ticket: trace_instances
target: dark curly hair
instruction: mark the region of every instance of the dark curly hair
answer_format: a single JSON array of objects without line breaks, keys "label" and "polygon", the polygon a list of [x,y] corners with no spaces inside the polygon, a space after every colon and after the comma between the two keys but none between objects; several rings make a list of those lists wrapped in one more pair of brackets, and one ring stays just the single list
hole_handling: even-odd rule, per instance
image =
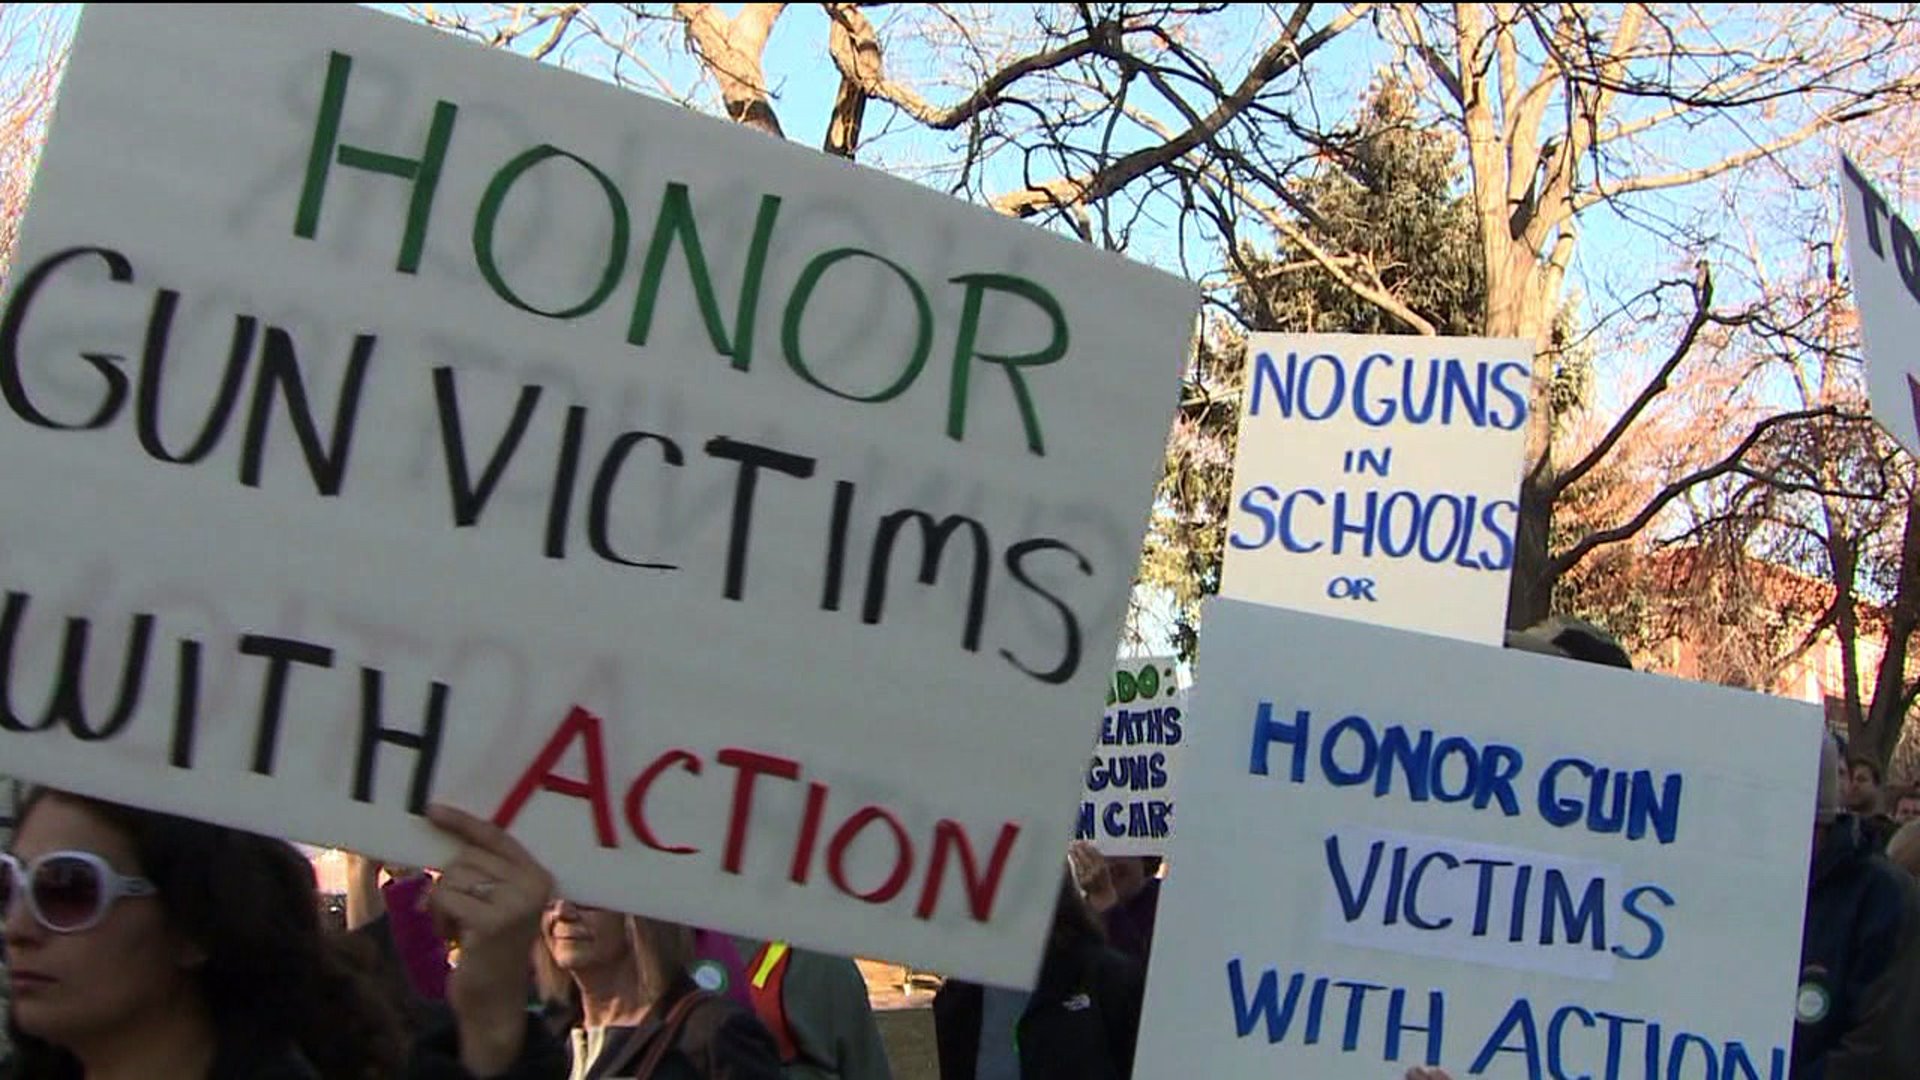
[{"label": "dark curly hair", "polygon": [[[138,862],[137,872],[152,882],[168,924],[206,953],[197,980],[218,1039],[213,1078],[250,1076],[262,1066],[297,1050],[324,1080],[370,1080],[399,1075],[409,1049],[402,1023],[364,972],[324,931],[313,867],[291,844],[242,831],[43,788],[30,793],[18,817],[23,827],[39,804],[54,799],[83,808],[128,837]],[[80,1080],[81,1066],[71,1054],[10,1025],[17,1080]]]}]

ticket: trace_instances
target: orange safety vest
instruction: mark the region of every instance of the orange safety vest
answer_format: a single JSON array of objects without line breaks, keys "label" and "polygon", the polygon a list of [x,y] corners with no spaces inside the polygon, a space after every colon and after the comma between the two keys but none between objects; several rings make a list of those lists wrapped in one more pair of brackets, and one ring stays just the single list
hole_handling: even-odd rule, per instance
[{"label": "orange safety vest", "polygon": [[774,1038],[783,1065],[800,1061],[801,1054],[787,1019],[783,991],[785,974],[791,955],[791,948],[786,942],[770,941],[762,945],[749,965],[749,995],[756,1014]]}]

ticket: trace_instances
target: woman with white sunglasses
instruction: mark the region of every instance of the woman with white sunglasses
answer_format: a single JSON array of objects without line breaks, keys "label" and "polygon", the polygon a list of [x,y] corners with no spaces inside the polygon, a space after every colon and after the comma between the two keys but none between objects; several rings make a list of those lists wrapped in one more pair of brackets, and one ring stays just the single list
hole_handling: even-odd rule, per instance
[{"label": "woman with white sunglasses", "polygon": [[482,820],[438,807],[429,816],[462,845],[447,872],[458,886],[435,899],[435,916],[444,932],[460,937],[465,961],[448,992],[453,1019],[442,1036],[409,1044],[395,1015],[322,930],[312,867],[289,844],[236,830],[43,789],[30,797],[21,815],[12,853],[0,859],[0,907],[13,1001],[9,1025],[16,1057],[0,1064],[0,1080],[372,1080],[393,1077],[542,1077],[564,1069],[563,1053],[526,1011],[526,962],[552,880],[512,839]]}]

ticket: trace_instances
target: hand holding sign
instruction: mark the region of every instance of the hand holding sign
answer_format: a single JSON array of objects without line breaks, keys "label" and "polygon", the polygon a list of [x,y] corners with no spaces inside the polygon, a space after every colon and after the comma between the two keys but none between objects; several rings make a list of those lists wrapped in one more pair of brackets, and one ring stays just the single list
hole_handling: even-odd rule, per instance
[{"label": "hand holding sign", "polygon": [[461,845],[431,895],[429,905],[443,936],[460,945],[460,963],[448,980],[448,1001],[460,1019],[461,1063],[474,1075],[491,1076],[506,1070],[518,1057],[522,1049],[529,955],[539,936],[541,915],[554,891],[552,875],[515,839],[493,824],[449,806],[430,806],[428,816],[435,826]]},{"label": "hand holding sign", "polygon": [[[846,953],[857,948],[1000,984],[1030,980],[1059,885],[1059,781],[1086,760],[1085,711],[1121,622],[1199,296],[1192,285],[883,175],[360,8],[275,6],[221,11],[98,5],[82,16],[0,317],[0,502],[14,509],[5,536],[0,675],[43,696],[0,711],[0,757],[9,773],[216,821],[428,863],[440,847],[419,814],[436,800],[494,811],[579,901]],[[453,882],[439,901],[478,920],[484,880],[511,886],[499,865]],[[901,709],[914,700],[965,700],[977,716],[1024,717],[1026,725],[958,723],[946,711]]]},{"label": "hand holding sign", "polygon": [[1119,898],[1106,858],[1092,841],[1078,840],[1070,846],[1069,859],[1078,886],[1089,907],[1097,914],[1104,914],[1118,904]]}]

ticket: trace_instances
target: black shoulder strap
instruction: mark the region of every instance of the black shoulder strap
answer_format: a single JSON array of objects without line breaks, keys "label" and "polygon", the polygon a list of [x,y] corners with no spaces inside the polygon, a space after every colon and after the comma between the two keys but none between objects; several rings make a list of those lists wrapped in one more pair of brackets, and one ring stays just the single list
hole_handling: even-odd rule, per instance
[{"label": "black shoulder strap", "polygon": [[[678,1043],[688,1020],[694,1011],[714,998],[713,994],[703,990],[694,990],[682,996],[673,1006],[650,1036],[643,1038],[638,1033],[617,1048],[604,1049],[588,1074],[588,1080],[612,1080],[628,1075],[636,1080],[650,1080],[667,1056]],[[638,1063],[630,1074],[622,1072],[637,1059]]]}]

